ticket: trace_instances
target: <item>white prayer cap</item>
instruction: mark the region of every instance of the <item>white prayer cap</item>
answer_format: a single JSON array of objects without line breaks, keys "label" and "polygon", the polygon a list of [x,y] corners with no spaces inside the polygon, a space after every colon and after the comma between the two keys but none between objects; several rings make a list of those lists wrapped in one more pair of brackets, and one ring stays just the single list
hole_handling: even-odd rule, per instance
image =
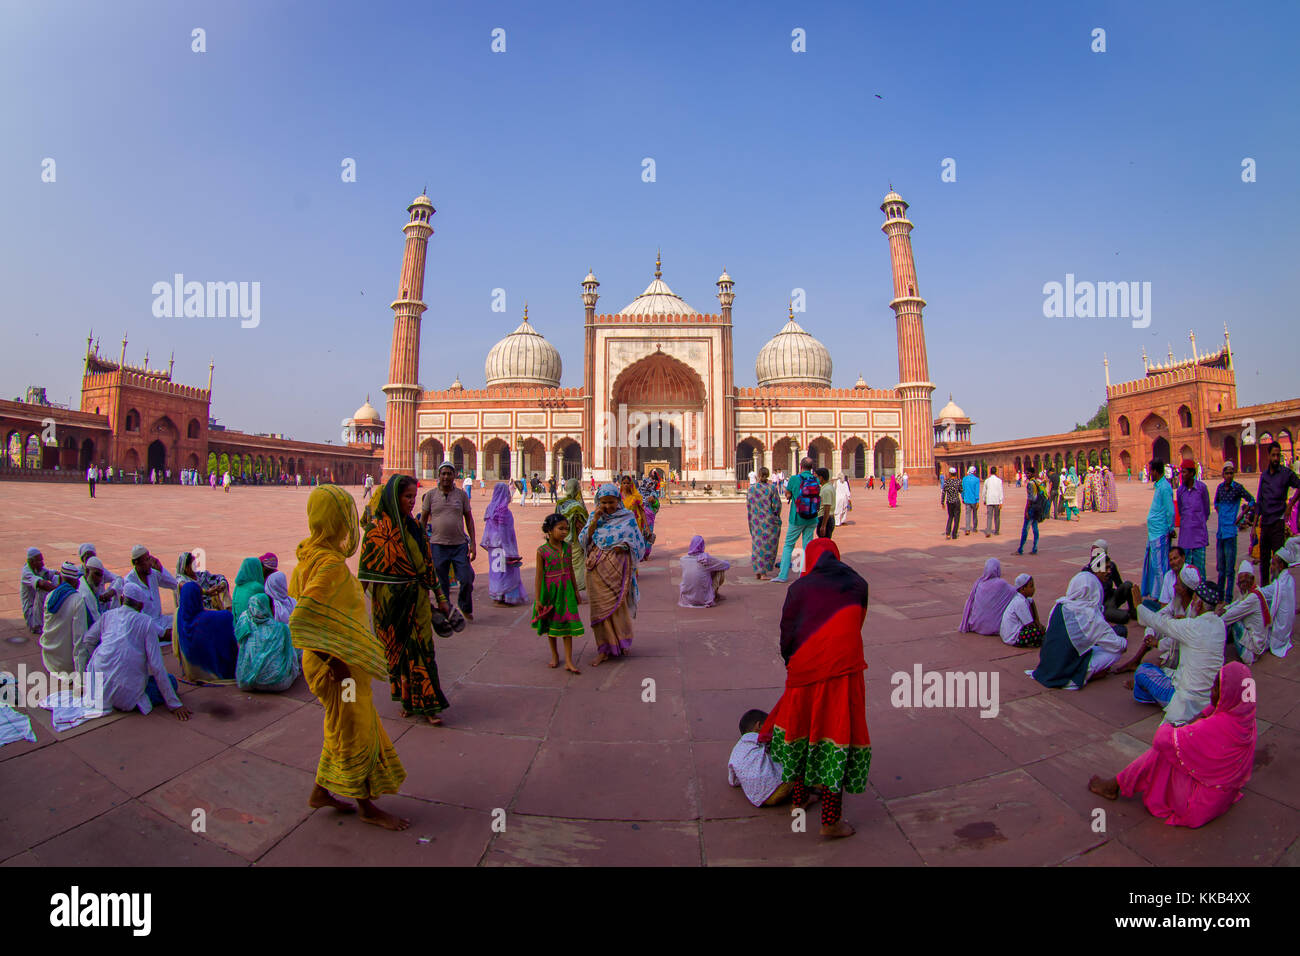
[{"label": "white prayer cap", "polygon": [[131,555],[131,560],[134,561],[139,559],[149,554],[148,548],[141,544],[137,544],[132,548]]},{"label": "white prayer cap", "polygon": [[1196,566],[1190,563],[1185,564],[1179,575],[1179,580],[1189,588],[1194,590],[1202,583],[1200,574]]},{"label": "white prayer cap", "polygon": [[105,570],[104,565],[98,557],[92,556],[84,562],[87,569],[94,569]]},{"label": "white prayer cap", "polygon": [[149,598],[149,592],[141,585],[135,582],[127,582],[123,588],[123,597],[143,604],[148,602]]},{"label": "white prayer cap", "polygon": [[78,550],[78,557],[84,561],[87,553],[96,554],[96,549],[94,545],[90,543],[83,543]]},{"label": "white prayer cap", "polygon": [[26,551],[26,556],[28,560],[41,556],[42,552],[37,547],[29,547]]},{"label": "white prayer cap", "polygon": [[66,561],[61,565],[59,573],[65,580],[70,579],[74,580],[79,579],[82,575],[82,569],[80,565],[72,561]]},{"label": "white prayer cap", "polygon": [[443,461],[438,468],[439,473],[444,469],[451,469],[454,473],[456,470],[455,465],[450,461]]},{"label": "white prayer cap", "polygon": [[970,466],[968,470],[968,474],[975,474],[977,470],[975,466]]},{"label": "white prayer cap", "polygon": [[1235,471],[1236,469],[1234,463],[1230,460],[1225,460],[1222,467],[1223,471],[1231,470]]},{"label": "white prayer cap", "polygon": [[1293,537],[1287,541],[1283,547],[1275,552],[1275,556],[1288,565],[1294,565],[1300,562],[1300,537]]},{"label": "white prayer cap", "polygon": [[1028,583],[1032,580],[1032,576],[1026,573],[1021,573],[1016,577],[1014,586],[1018,590]]},{"label": "white prayer cap", "polygon": [[1107,551],[1109,550],[1109,546],[1107,540],[1099,538],[1093,542],[1093,548],[1100,548]]},{"label": "white prayer cap", "polygon": [[1243,560],[1238,569],[1238,575],[1245,574],[1253,576],[1256,574],[1253,566],[1249,560]]},{"label": "white prayer cap", "polygon": [[955,466],[949,468],[949,473],[952,474],[956,474],[957,470]]}]

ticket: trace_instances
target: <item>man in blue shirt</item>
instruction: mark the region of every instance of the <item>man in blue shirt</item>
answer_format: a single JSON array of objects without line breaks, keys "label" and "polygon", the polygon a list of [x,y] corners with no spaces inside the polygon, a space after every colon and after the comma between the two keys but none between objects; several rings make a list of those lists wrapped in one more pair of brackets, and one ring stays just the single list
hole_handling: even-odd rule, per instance
[{"label": "man in blue shirt", "polygon": [[1235,464],[1231,461],[1225,461],[1222,470],[1223,480],[1216,490],[1213,504],[1218,516],[1216,535],[1216,559],[1217,581],[1222,597],[1221,602],[1225,604],[1233,603],[1233,585],[1236,573],[1237,543],[1240,503],[1243,498],[1254,506],[1255,498],[1239,483],[1235,482]]},{"label": "man in blue shirt", "polygon": [[1169,543],[1174,531],[1174,505],[1172,487],[1164,477],[1165,465],[1163,461],[1155,460],[1151,462],[1151,477],[1154,484],[1153,495],[1147,518],[1148,537],[1143,569],[1141,589],[1143,598],[1159,598],[1164,577],[1169,568]]},{"label": "man in blue shirt", "polygon": [[975,467],[971,466],[962,481],[962,500],[966,516],[965,535],[969,535],[973,530],[978,531],[978,511],[981,483],[977,476]]},{"label": "man in blue shirt", "polygon": [[814,534],[818,521],[815,511],[811,518],[805,518],[798,514],[796,507],[800,489],[806,478],[818,483],[817,477],[813,472],[814,463],[811,458],[805,457],[800,462],[800,473],[788,479],[786,490],[789,509],[787,530],[778,575],[770,580],[783,583],[788,580],[792,559],[795,540],[802,537],[801,547],[806,548]]}]

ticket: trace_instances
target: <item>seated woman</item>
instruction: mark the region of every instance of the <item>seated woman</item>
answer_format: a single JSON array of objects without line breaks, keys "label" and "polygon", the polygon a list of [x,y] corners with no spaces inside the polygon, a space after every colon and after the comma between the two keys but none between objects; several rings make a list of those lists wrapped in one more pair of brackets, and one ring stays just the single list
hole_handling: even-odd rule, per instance
[{"label": "seated woman", "polygon": [[842,792],[861,793],[866,790],[871,753],[865,706],[865,663],[862,634],[868,605],[868,583],[839,558],[839,551],[831,538],[817,538],[806,549],[806,566],[801,577],[790,586],[782,611],[780,649],[787,666],[784,693],[764,723],[756,741],[770,744],[770,757],[782,766],[781,782],[792,783],[791,797],[796,807],[807,805],[810,788],[821,788],[821,836],[834,838],[851,836],[856,830],[841,817]]},{"label": "seated woman", "polygon": [[702,536],[697,534],[691,540],[687,554],[680,559],[682,577],[680,588],[679,607],[711,607],[723,598],[719,592],[731,563],[725,560],[714,558],[705,551],[705,542]]},{"label": "seated woman", "polygon": [[176,579],[179,586],[187,582],[197,583],[203,592],[203,604],[206,609],[217,610],[228,609],[230,601],[230,594],[228,581],[224,576],[206,571],[196,571],[193,566],[194,558],[193,552],[180,552],[176,568]]},{"label": "seated woman", "polygon": [[288,580],[283,572],[276,571],[266,577],[264,585],[265,595],[270,598],[274,619],[287,625],[296,603],[288,594]]},{"label": "seated woman", "polygon": [[[1243,796],[1242,787],[1251,778],[1257,733],[1253,682],[1250,669],[1240,662],[1231,662],[1221,667],[1211,692],[1211,703],[1190,723],[1178,727],[1164,722],[1157,729],[1150,749],[1113,778],[1091,777],[1089,790],[1108,799],[1141,795],[1148,811],[1173,826],[1201,827],[1224,813]],[[1250,694],[1244,693],[1248,681],[1253,688]]]},{"label": "seated woman", "polygon": [[186,582],[180,586],[177,610],[172,632],[177,636],[175,647],[185,679],[197,683],[234,683],[239,649],[234,632],[234,617],[231,611],[204,609],[202,591],[198,583]]},{"label": "seated woman", "polygon": [[1104,618],[1102,586],[1097,575],[1104,572],[1104,564],[1097,572],[1085,571],[1076,574],[1069,583],[1066,595],[1053,606],[1040,651],[1040,658],[1037,668],[1027,673],[1046,687],[1057,688],[1081,689],[1087,681],[1104,675],[1120,658],[1127,648],[1127,640]]},{"label": "seated woman", "polygon": [[237,574],[232,601],[232,609],[235,619],[243,614],[247,607],[249,601],[254,594],[264,593],[265,572],[261,561],[256,557],[246,557],[242,562]]},{"label": "seated woman", "polygon": [[235,624],[235,637],[238,647],[236,678],[238,686],[244,690],[278,692],[286,690],[294,683],[300,672],[298,654],[292,643],[289,627],[275,618],[270,599],[266,594],[256,594],[250,600],[248,608]]},{"label": "seated woman", "polygon": [[990,635],[999,635],[1004,612],[1016,594],[1016,590],[1003,578],[1000,561],[996,558],[989,558],[986,562],[983,573],[973,585],[967,600],[958,631]]}]

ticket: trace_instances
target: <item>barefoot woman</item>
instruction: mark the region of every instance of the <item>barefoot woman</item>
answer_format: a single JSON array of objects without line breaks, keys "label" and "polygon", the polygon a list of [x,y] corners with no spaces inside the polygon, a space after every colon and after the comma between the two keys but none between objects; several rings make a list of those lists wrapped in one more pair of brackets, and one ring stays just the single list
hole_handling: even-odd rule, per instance
[{"label": "barefoot woman", "polygon": [[451,609],[440,587],[429,550],[428,541],[412,514],[417,492],[417,482],[412,476],[392,475],[380,493],[372,497],[362,520],[366,529],[361,548],[359,579],[371,598],[373,631],[384,647],[393,700],[401,702],[403,717],[419,716],[438,726],[442,723],[439,713],[450,705],[440,687],[435,655],[430,596],[445,615]]},{"label": "barefoot woman", "polygon": [[370,630],[361,586],[346,565],[347,558],[357,551],[360,535],[355,502],[345,490],[327,483],[313,490],[308,501],[309,536],[297,545],[297,563],[290,585],[290,594],[298,601],[289,621],[293,644],[303,651],[303,672],[308,685],[324,706],[324,742],[309,806],[353,810],[334,794],[355,799],[363,820],[394,831],[408,828],[409,821],[378,809],[372,801],[378,795],[397,792],[406,775],[373,704],[370,679],[387,677],[383,648]]},{"label": "barefoot woman", "polygon": [[839,550],[830,538],[816,539],[806,550],[806,566],[801,578],[790,586],[782,612],[780,650],[788,666],[784,692],[759,733],[759,742],[771,741],[770,756],[782,766],[782,781],[795,783],[792,798],[798,807],[809,803],[809,789],[819,788],[822,799],[821,834],[826,837],[852,836],[854,828],[841,818],[842,793],[864,793],[871,759],[870,741],[865,714],[865,669],[862,634],[868,603],[868,583],[839,558]]},{"label": "barefoot woman", "polygon": [[645,553],[646,543],[636,519],[624,504],[617,487],[611,483],[600,486],[597,493],[597,510],[579,538],[586,555],[588,601],[591,607],[591,622],[598,653],[591,666],[597,666],[612,657],[626,653],[632,641],[632,623],[639,595],[637,579],[637,563]]}]

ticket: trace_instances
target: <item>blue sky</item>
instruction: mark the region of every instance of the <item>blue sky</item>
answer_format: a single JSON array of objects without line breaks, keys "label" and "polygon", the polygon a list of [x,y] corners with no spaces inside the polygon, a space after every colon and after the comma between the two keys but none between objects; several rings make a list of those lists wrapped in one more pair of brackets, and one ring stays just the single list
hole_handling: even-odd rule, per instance
[{"label": "blue sky", "polygon": [[[802,324],[832,350],[835,385],[893,386],[898,377],[888,255],[878,206],[891,181],[909,203],[937,410],[952,392],[983,442],[1063,430],[1089,417],[1103,398],[1103,351],[1116,381],[1141,374],[1141,352],[1189,354],[1188,329],[1214,348],[1230,324],[1242,404],[1294,396],[1297,231],[1296,4],[970,3],[610,3],[46,2],[0,7],[0,211],[0,286],[6,347],[0,351],[0,394],[11,398],[33,383],[75,406],[88,327],[113,357],[129,332],[128,357],[161,366],[175,349],[177,379],[200,385],[216,360],[214,413],[228,426],[337,441],[339,424],[367,395],[381,408],[407,204],[426,185],[436,207],[425,293],[421,377],[424,386],[482,385],[485,352],[518,323],[523,308],[565,357],[564,385],[582,384],[581,278],[593,267],[601,283],[600,311],[617,311],[646,286],[660,245],[666,282],[697,309],[717,311],[714,282],[724,265],[736,280],[736,383],[753,385],[756,352],[784,321],[792,288],[807,290]],[[1125,319],[1044,319],[1042,286],[1070,273],[1082,280],[1151,282],[1152,326],[1137,330]],[[261,325],[244,330],[236,319],[154,318],[152,285],[180,271],[187,279],[261,282]],[[1258,182],[1241,182],[1242,158],[1256,160]],[[357,160],[357,183],[341,182],[343,158]],[[791,52],[792,29],[806,30],[807,53]],[[1093,27],[1106,29],[1106,53],[1091,52]],[[956,159],[957,182],[939,181],[945,157]],[[191,52],[192,28],[206,30],[206,53]],[[491,52],[491,30],[506,30],[506,53]],[[506,289],[508,312],[490,311],[496,287]],[[643,157],[655,159],[657,182],[641,181]],[[56,160],[56,182],[40,181],[44,158]]]}]

